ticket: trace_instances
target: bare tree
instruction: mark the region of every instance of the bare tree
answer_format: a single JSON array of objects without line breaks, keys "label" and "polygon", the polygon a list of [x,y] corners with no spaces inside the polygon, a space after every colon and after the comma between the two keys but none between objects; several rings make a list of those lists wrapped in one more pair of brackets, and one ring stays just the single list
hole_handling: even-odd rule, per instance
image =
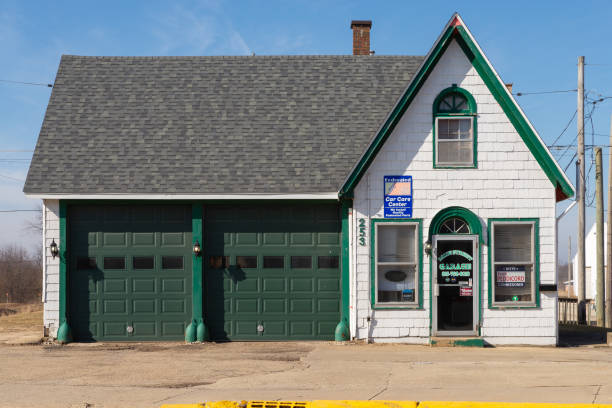
[{"label": "bare tree", "polygon": [[13,245],[0,249],[0,297],[3,301],[7,301],[13,303],[21,303],[36,301],[41,291],[41,263],[42,257],[34,258],[30,257],[26,249],[20,246]]}]

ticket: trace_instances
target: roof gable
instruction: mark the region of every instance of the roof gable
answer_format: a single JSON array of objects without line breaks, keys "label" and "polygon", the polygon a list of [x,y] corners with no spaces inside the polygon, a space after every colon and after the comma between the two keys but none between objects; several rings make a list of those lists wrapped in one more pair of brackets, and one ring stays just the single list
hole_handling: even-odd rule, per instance
[{"label": "roof gable", "polygon": [[466,56],[483,80],[492,94],[535,158],[546,175],[556,188],[556,201],[561,201],[574,195],[574,188],[516,102],[505,86],[457,13],[455,13],[439,37],[401,97],[352,171],[346,180],[340,192],[341,196],[352,196],[354,189],[371,164],[385,142],[427,79],[453,39],[457,41]]}]

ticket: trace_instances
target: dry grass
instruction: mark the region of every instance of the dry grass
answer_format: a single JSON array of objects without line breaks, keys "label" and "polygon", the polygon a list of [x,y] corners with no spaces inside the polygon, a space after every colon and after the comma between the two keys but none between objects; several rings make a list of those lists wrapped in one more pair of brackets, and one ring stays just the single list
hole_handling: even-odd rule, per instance
[{"label": "dry grass", "polygon": [[42,303],[28,304],[4,303],[0,303],[0,332],[40,331],[43,323],[43,310]]}]

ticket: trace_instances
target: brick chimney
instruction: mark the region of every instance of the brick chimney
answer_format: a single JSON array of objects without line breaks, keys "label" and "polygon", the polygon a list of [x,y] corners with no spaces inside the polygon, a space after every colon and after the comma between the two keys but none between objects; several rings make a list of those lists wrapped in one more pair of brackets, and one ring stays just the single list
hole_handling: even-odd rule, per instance
[{"label": "brick chimney", "polygon": [[372,20],[353,20],[351,23],[351,28],[353,31],[353,55],[371,55],[370,48],[370,32],[372,24]]}]

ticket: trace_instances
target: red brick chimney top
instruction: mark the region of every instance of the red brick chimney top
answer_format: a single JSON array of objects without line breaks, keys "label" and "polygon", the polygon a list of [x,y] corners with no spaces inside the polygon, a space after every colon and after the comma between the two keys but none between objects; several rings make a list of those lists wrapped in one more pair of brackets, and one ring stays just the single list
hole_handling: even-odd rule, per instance
[{"label": "red brick chimney top", "polygon": [[353,55],[370,55],[370,32],[372,24],[372,20],[351,20],[351,28],[353,31]]}]

